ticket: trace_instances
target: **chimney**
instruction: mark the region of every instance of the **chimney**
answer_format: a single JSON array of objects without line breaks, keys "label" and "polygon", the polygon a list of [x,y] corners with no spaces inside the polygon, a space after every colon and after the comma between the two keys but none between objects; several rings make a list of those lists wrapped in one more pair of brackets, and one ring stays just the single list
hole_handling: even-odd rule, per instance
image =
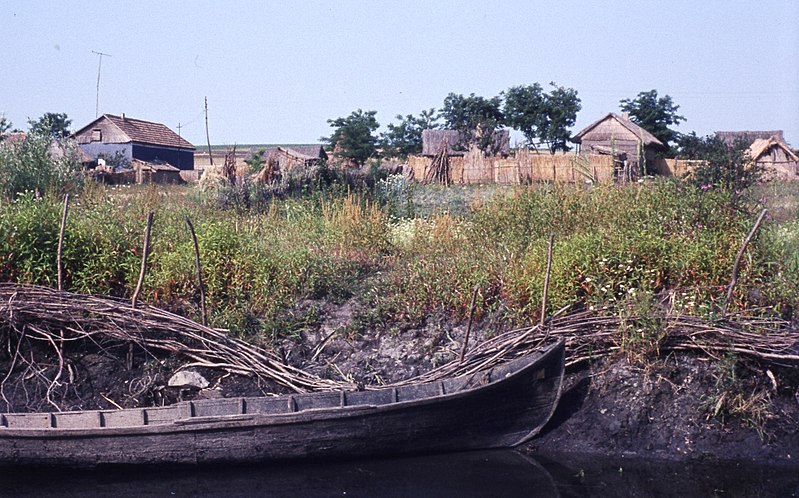
[{"label": "chimney", "polygon": [[[623,112],[622,115],[623,118],[629,120],[629,112]],[[124,116],[123,114],[123,118],[124,120]]]},{"label": "chimney", "polygon": [[126,117],[125,118],[125,113],[121,113],[123,114],[121,116],[123,121],[125,121]]}]

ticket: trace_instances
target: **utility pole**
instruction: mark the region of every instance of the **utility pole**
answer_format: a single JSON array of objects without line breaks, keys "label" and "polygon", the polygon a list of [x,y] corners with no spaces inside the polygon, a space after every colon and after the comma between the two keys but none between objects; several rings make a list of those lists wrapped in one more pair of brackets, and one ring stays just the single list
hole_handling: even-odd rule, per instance
[{"label": "utility pole", "polygon": [[179,138],[178,145],[178,168],[181,169],[181,143],[182,139],[181,130],[182,127],[180,121],[177,126]]},{"label": "utility pole", "polygon": [[208,150],[209,156],[210,166],[214,166],[211,147],[210,142],[210,138],[208,126],[208,110],[207,95],[205,98],[205,118],[206,130]]},{"label": "utility pole", "polygon": [[92,50],[92,53],[97,54],[99,59],[98,70],[97,82],[96,91],[96,117],[100,116],[99,115],[99,99],[100,79],[102,59],[103,56],[111,57],[111,55],[105,53],[99,52]]}]

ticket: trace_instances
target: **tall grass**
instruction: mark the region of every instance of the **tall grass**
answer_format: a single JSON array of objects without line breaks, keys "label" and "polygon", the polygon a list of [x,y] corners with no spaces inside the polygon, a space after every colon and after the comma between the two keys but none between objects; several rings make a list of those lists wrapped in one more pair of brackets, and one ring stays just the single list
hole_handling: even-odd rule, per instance
[{"label": "tall grass", "polygon": [[[599,187],[586,191],[574,188],[516,187],[487,197],[476,193],[468,214],[452,214],[442,210],[425,218],[398,217],[396,208],[367,194],[340,192],[273,200],[255,210],[221,210],[191,187],[161,189],[154,187],[92,188],[73,203],[66,232],[64,258],[68,290],[128,297],[135,287],[147,210],[156,211],[151,262],[142,299],[198,319],[199,314],[193,248],[183,217],[190,214],[199,240],[212,325],[269,341],[296,329],[297,323],[311,318],[294,314],[296,302],[306,299],[341,301],[356,296],[380,321],[403,320],[419,322],[435,312],[456,318],[467,316],[473,287],[478,286],[477,317],[489,313],[504,321],[527,322],[537,319],[546,263],[546,239],[554,232],[555,246],[548,311],[579,301],[595,307],[624,308],[665,298],[690,313],[713,313],[723,296],[735,254],[753,219],[749,213],[729,210],[725,192],[699,190],[670,181],[619,188]],[[56,278],[55,258],[61,205],[60,198],[27,194],[0,203],[0,279],[54,285]],[[789,220],[765,226],[745,257],[732,307],[776,303],[796,304],[799,285],[799,226]],[[460,202],[470,197],[469,190],[458,191]],[[424,189],[414,186],[410,196]]]}]

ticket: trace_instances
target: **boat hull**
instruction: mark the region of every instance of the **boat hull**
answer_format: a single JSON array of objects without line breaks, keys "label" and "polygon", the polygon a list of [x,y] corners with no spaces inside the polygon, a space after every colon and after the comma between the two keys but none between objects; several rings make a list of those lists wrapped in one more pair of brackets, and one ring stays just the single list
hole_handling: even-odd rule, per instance
[{"label": "boat hull", "polygon": [[536,355],[468,377],[421,385],[354,393],[321,393],[268,398],[249,398],[187,402],[159,411],[155,409],[14,415],[5,413],[0,430],[0,465],[25,465],[92,466],[111,464],[204,464],[218,462],[245,462],[291,460],[305,458],[350,458],[378,455],[398,455],[509,447],[520,444],[538,433],[550,417],[559,399],[563,372],[563,344],[559,343]]}]

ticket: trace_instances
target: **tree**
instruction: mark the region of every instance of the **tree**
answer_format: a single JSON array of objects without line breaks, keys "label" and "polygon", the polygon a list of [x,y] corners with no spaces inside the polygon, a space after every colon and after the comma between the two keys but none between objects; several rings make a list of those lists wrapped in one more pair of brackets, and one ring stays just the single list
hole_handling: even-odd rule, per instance
[{"label": "tree", "polygon": [[575,123],[577,114],[581,108],[581,101],[577,95],[577,91],[573,89],[559,86],[551,82],[552,89],[545,99],[545,113],[546,119],[539,128],[539,137],[543,143],[547,144],[551,153],[560,150],[566,151],[570,149],[567,143],[571,136],[569,130]]},{"label": "tree", "polygon": [[251,173],[256,173],[261,170],[264,160],[266,149],[262,148],[252,152],[249,158],[244,161],[248,166]]},{"label": "tree", "polygon": [[2,135],[9,131],[12,127],[13,126],[11,122],[4,116],[6,115],[0,115],[0,140],[2,140]]},{"label": "tree", "polygon": [[539,129],[542,125],[542,117],[545,113],[546,99],[541,84],[535,83],[532,85],[511,87],[505,92],[504,111],[506,122],[509,126],[523,133],[529,146],[534,146],[538,141]]},{"label": "tree", "polygon": [[670,125],[677,125],[686,118],[676,113],[680,106],[674,104],[670,96],[658,97],[658,91],[654,89],[647,92],[640,92],[634,100],[624,99],[619,102],[621,110],[629,113],[630,119],[651,133],[667,147],[669,156],[675,154],[671,144],[676,141],[680,135],[677,131],[670,129]]},{"label": "tree", "polygon": [[530,145],[543,142],[553,155],[556,150],[569,150],[567,143],[570,138],[569,128],[573,126],[581,106],[576,90],[558,86],[553,82],[549,84],[554,88],[547,95],[539,83],[533,85],[512,87],[506,92],[504,110],[507,124],[522,132]]},{"label": "tree", "polygon": [[748,151],[749,145],[747,141],[739,138],[730,146],[716,135],[700,137],[693,133],[681,136],[678,141],[680,158],[701,161],[693,170],[690,175],[691,180],[702,189],[717,188],[723,189],[738,195],[757,183],[761,175],[762,171],[756,164],[752,164]]},{"label": "tree", "polygon": [[388,131],[382,134],[381,140],[385,155],[399,157],[406,157],[412,154],[419,154],[422,150],[422,140],[423,130],[428,129],[433,129],[437,127],[438,116],[436,116],[436,109],[432,108],[431,109],[422,111],[418,117],[409,114],[408,116],[397,115],[398,124],[391,124],[387,125]]},{"label": "tree", "polygon": [[458,144],[451,144],[457,148],[465,148],[472,144],[476,144],[481,150],[487,153],[497,153],[495,149],[497,145],[494,139],[494,133],[504,125],[504,117],[501,108],[502,100],[500,96],[489,99],[477,96],[473,93],[466,97],[459,94],[450,93],[445,99],[443,107],[440,112],[439,116],[444,119],[446,128],[457,130],[462,138]]},{"label": "tree", "polygon": [[71,122],[66,113],[53,113],[47,112],[37,120],[28,120],[29,132],[33,134],[48,136],[52,138],[64,138],[70,134],[69,129]]},{"label": "tree", "polygon": [[375,155],[377,139],[373,134],[380,126],[375,117],[377,111],[363,111],[359,109],[346,117],[331,119],[327,121],[334,130],[330,137],[322,137],[321,140],[326,142],[333,147],[335,155],[351,161],[357,166],[361,166],[371,157]]}]

